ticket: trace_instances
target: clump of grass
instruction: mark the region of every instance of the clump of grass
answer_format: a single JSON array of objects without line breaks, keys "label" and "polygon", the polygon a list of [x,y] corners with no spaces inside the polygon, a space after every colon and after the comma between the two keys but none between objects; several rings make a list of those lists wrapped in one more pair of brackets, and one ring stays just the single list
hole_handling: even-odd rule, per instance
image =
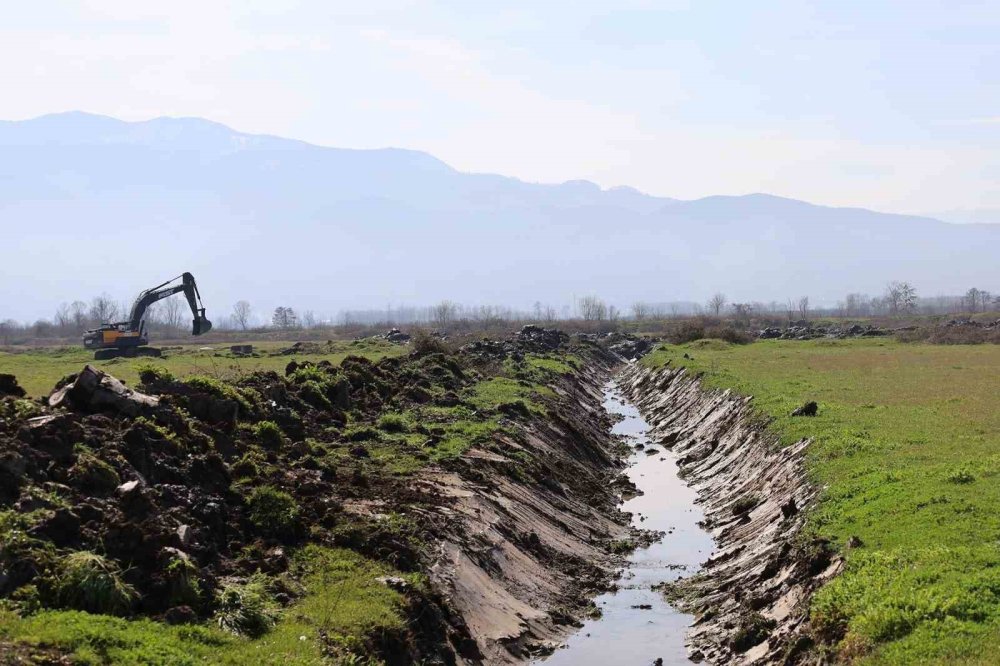
[{"label": "clump of grass", "polygon": [[349,428],[345,431],[344,435],[348,440],[353,442],[378,440],[382,438],[382,433],[377,429],[367,425],[357,425]]},{"label": "clump of grass", "polygon": [[91,451],[84,447],[80,447],[75,464],[68,471],[70,481],[85,491],[100,493],[105,493],[114,490],[120,483],[120,477],[115,469],[108,463],[100,459]]},{"label": "clump of grass", "polygon": [[765,640],[768,636],[770,631],[776,626],[776,621],[765,617],[759,613],[751,612],[741,617],[730,642],[733,650],[738,653],[742,653]]},{"label": "clump of grass", "polygon": [[215,378],[203,376],[193,376],[184,380],[185,384],[200,391],[222,399],[229,400],[236,402],[242,411],[250,411],[251,406],[248,400],[233,386]]},{"label": "clump of grass", "polygon": [[741,515],[752,511],[760,502],[756,496],[750,495],[746,495],[739,498],[732,506],[732,513],[735,515]]},{"label": "clump of grass", "polygon": [[122,579],[120,568],[112,561],[98,554],[88,551],[79,551],[67,555],[60,563],[60,570],[54,585],[55,596],[59,604],[67,607],[90,612],[114,615],[123,615],[129,612],[138,595],[135,590]]},{"label": "clump of grass", "polygon": [[389,433],[398,433],[407,432],[410,428],[409,423],[405,415],[398,413],[386,413],[379,417],[377,424],[380,429]]},{"label": "clump of grass", "polygon": [[263,445],[270,448],[276,448],[280,447],[284,439],[283,434],[279,426],[274,421],[262,421],[252,425],[252,430],[255,438]]},{"label": "clump of grass", "polygon": [[972,470],[967,467],[962,467],[953,470],[947,474],[946,479],[949,483],[958,484],[969,484],[974,482],[976,478]]},{"label": "clump of grass", "polygon": [[270,631],[276,624],[280,616],[280,608],[274,599],[269,588],[269,581],[265,575],[257,573],[244,583],[230,583],[222,588],[217,597],[217,610],[213,620],[221,629],[234,634],[251,637],[259,637]]},{"label": "clump of grass", "polygon": [[249,515],[251,523],[265,535],[277,537],[290,537],[297,531],[300,510],[294,498],[288,493],[266,485],[255,488],[248,498]]},{"label": "clump of grass", "polygon": [[165,367],[151,363],[143,363],[136,366],[136,370],[139,376],[141,383],[148,385],[159,383],[171,382],[175,379],[172,373]]},{"label": "clump of grass", "polygon": [[332,404],[326,394],[325,385],[315,381],[307,381],[301,385],[299,395],[307,402],[313,406],[322,409],[332,409]]},{"label": "clump of grass", "polygon": [[198,577],[198,569],[190,559],[182,554],[170,559],[165,569],[165,573],[169,584],[169,600],[172,605],[178,605],[199,606],[201,599],[201,589]]}]

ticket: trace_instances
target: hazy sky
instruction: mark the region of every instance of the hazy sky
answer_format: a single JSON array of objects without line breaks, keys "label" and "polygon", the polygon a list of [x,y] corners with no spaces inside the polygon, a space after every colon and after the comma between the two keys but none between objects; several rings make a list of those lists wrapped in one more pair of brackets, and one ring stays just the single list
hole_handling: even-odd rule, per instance
[{"label": "hazy sky", "polygon": [[135,120],[162,115],[207,117],[246,132],[271,133],[338,147],[402,147],[426,150],[462,170],[500,173],[545,182],[585,178],[606,186],[628,184],[654,194],[683,198],[762,191],[822,203],[909,212],[1000,206],[1000,3],[910,0],[895,2],[646,2],[639,0],[607,2],[330,1],[292,0],[142,2],[136,0],[36,1],[6,5],[0,28],[0,117],[15,120],[73,108]]}]

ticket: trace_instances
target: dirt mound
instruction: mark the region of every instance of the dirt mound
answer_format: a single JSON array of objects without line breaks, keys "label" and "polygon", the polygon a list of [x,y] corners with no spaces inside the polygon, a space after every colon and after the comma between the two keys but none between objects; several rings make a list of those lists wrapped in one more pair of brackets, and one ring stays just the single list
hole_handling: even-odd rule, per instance
[{"label": "dirt mound", "polygon": [[0,373],[0,397],[5,396],[17,397],[19,398],[24,397],[26,393],[23,388],[19,386],[15,376],[10,374],[4,374]]},{"label": "dirt mound", "polygon": [[[16,528],[27,537],[0,544],[0,597],[21,598],[29,588],[42,607],[82,607],[59,588],[68,557],[73,556],[124,591],[104,611],[176,622],[205,622],[217,612],[227,584],[249,584],[258,571],[276,585],[275,602],[287,607],[301,595],[287,554],[310,542],[349,549],[403,572],[426,572],[434,584],[424,591],[404,585],[410,627],[397,635],[368,637],[365,654],[393,663],[517,662],[550,648],[588,608],[586,599],[602,589],[616,560],[607,546],[623,529],[612,488],[620,465],[600,409],[599,385],[617,359],[590,344],[573,350],[590,368],[582,374],[559,376],[541,405],[517,410],[468,404],[476,384],[493,376],[497,366],[474,353],[409,355],[377,361],[348,356],[340,365],[290,361],[283,374],[259,371],[232,383],[202,376],[179,381],[163,371],[147,369],[137,390],[90,366],[64,381],[44,406],[0,397],[6,419],[0,419],[0,509],[19,516]],[[529,332],[515,349],[549,349],[567,344],[564,334]],[[475,444],[452,455],[440,447],[457,446],[456,440]],[[411,415],[450,414],[436,423]]]}]

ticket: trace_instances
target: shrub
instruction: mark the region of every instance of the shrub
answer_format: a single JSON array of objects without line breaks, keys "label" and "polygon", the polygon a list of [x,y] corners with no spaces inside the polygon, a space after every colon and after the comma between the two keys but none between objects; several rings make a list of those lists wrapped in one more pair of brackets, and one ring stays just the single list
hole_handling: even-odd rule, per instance
[{"label": "shrub", "polygon": [[450,351],[443,340],[422,330],[415,331],[412,341],[412,353],[416,356],[423,356],[431,354],[448,354]]},{"label": "shrub", "polygon": [[289,494],[270,486],[261,486],[253,490],[248,498],[249,516],[253,525],[266,535],[278,537],[293,535],[296,530],[299,514],[299,509],[293,497]]},{"label": "shrub", "polygon": [[734,344],[748,344],[753,342],[754,338],[749,332],[730,327],[710,327],[704,331],[704,337],[718,339]]},{"label": "shrub", "polygon": [[409,431],[409,424],[406,418],[403,414],[395,413],[387,413],[378,418],[378,427],[385,432],[394,433],[399,433]]},{"label": "shrub", "polygon": [[104,614],[120,615],[128,613],[137,597],[136,590],[122,580],[119,567],[112,561],[100,555],[87,551],[78,551],[68,555],[60,562],[60,571],[55,582],[55,595],[59,604],[75,609]]},{"label": "shrub", "polygon": [[705,336],[705,327],[696,322],[689,321],[685,321],[668,334],[668,340],[674,344],[683,344],[704,338]]},{"label": "shrub", "polygon": [[252,427],[254,435],[261,444],[267,447],[276,448],[280,446],[283,442],[283,434],[278,425],[272,421],[261,421]]},{"label": "shrub", "polygon": [[268,588],[268,580],[263,574],[257,573],[244,584],[233,583],[224,586],[217,596],[218,609],[215,615],[215,621],[220,628],[231,633],[251,637],[259,637],[272,629],[280,616],[280,611]]}]

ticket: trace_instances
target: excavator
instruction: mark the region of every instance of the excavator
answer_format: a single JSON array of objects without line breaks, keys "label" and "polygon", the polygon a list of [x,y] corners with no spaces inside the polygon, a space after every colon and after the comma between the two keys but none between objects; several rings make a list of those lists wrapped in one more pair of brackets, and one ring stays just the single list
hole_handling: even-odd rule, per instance
[{"label": "excavator", "polygon": [[114,323],[105,323],[99,328],[87,331],[83,337],[84,348],[95,350],[94,359],[103,360],[119,357],[150,356],[157,357],[161,355],[161,350],[148,346],[145,316],[148,309],[152,304],[183,291],[193,315],[192,334],[196,336],[207,333],[213,325],[205,316],[205,310],[194,278],[191,273],[186,272],[181,275],[140,293],[132,306],[128,320]]}]

